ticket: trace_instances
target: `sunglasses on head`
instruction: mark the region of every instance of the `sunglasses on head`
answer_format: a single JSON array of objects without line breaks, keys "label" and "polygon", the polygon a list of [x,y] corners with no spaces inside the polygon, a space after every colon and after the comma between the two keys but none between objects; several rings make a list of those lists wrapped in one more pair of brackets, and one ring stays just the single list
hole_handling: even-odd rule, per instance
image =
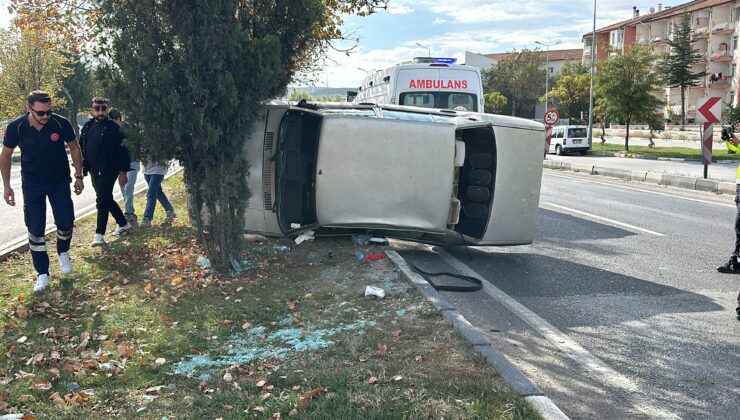
[{"label": "sunglasses on head", "polygon": [[31,109],[37,116],[42,117],[47,116],[51,116],[53,111],[52,110],[42,111],[35,110],[31,108]]},{"label": "sunglasses on head", "polygon": [[108,108],[108,106],[106,105],[95,105],[91,108],[96,111],[106,111]]}]

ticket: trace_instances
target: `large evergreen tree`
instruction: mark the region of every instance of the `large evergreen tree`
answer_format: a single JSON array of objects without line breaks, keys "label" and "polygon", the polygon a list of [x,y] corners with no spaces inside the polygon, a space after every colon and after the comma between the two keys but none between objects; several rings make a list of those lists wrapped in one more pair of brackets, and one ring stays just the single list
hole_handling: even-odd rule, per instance
[{"label": "large evergreen tree", "polygon": [[250,128],[262,101],[280,96],[298,69],[330,40],[341,36],[338,27],[342,13],[366,13],[385,2],[378,0],[198,0],[100,0],[102,11],[100,22],[111,42],[107,52],[110,85],[119,106],[127,112],[129,121],[137,128],[139,152],[145,157],[159,159],[177,158],[184,166],[186,186],[188,190],[190,215],[215,266],[222,270],[227,269],[229,257],[237,255],[240,249],[245,210],[249,194],[246,179],[248,165],[242,153]]},{"label": "large evergreen tree", "polygon": [[686,125],[686,110],[685,97],[687,88],[693,86],[700,86],[701,80],[708,74],[704,71],[694,72],[692,70],[693,65],[703,59],[702,54],[697,50],[693,48],[691,37],[691,28],[689,15],[685,13],[681,21],[677,26],[672,37],[668,39],[669,48],[667,54],[659,61],[659,69],[665,84],[672,88],[680,88],[681,96],[681,110],[682,124]]},{"label": "large evergreen tree", "polygon": [[597,98],[597,109],[600,115],[607,116],[613,121],[620,122],[626,124],[625,151],[629,151],[629,129],[631,124],[637,122],[649,122],[655,120],[655,114],[663,102],[650,93],[660,88],[660,80],[658,76],[652,69],[654,57],[651,51],[646,47],[634,46],[624,54],[618,54],[598,63],[598,68],[595,81],[595,94]]}]

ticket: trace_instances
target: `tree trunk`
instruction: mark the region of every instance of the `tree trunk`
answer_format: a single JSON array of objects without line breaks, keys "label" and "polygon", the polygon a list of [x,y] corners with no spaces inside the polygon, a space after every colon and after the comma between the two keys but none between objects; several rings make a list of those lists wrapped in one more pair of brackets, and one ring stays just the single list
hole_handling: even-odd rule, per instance
[{"label": "tree trunk", "polygon": [[682,127],[686,125],[686,121],[685,100],[685,87],[681,86],[681,102],[682,122]]},{"label": "tree trunk", "polygon": [[[244,209],[247,205],[234,198],[240,196],[239,192],[231,191],[231,188],[241,188],[243,183],[217,182],[206,182],[203,178],[226,180],[236,175],[233,169],[236,157],[222,153],[215,165],[211,162],[206,163],[196,150],[184,155],[185,182],[188,200],[188,211],[191,223],[196,228],[198,238],[203,246],[214,268],[220,272],[228,272],[231,258],[239,258],[242,247],[242,230]],[[207,191],[208,188],[215,188],[216,191]],[[207,171],[209,175],[203,175]]]},{"label": "tree trunk", "polygon": [[625,151],[628,152],[629,152],[629,134],[630,122],[628,119],[626,122],[625,145]]}]

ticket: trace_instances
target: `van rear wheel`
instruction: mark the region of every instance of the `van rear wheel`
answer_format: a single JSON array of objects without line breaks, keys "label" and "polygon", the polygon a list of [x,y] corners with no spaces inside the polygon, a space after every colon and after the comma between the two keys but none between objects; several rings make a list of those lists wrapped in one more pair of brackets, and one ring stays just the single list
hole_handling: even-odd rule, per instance
[{"label": "van rear wheel", "polygon": [[555,151],[558,156],[562,156],[564,153],[562,147],[560,145],[556,145],[555,150]]}]

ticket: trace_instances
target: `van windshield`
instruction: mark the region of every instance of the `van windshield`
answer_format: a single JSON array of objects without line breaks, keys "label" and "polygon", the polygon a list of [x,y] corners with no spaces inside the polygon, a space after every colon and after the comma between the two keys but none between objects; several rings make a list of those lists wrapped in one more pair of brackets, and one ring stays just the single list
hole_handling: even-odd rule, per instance
[{"label": "van windshield", "polygon": [[475,94],[456,92],[415,92],[406,92],[401,94],[399,100],[399,105],[415,106],[432,108],[449,109],[464,111],[472,111],[477,112],[477,98]]},{"label": "van windshield", "polygon": [[581,127],[577,128],[572,128],[568,129],[568,138],[583,138],[587,136],[587,129],[584,127]]}]

